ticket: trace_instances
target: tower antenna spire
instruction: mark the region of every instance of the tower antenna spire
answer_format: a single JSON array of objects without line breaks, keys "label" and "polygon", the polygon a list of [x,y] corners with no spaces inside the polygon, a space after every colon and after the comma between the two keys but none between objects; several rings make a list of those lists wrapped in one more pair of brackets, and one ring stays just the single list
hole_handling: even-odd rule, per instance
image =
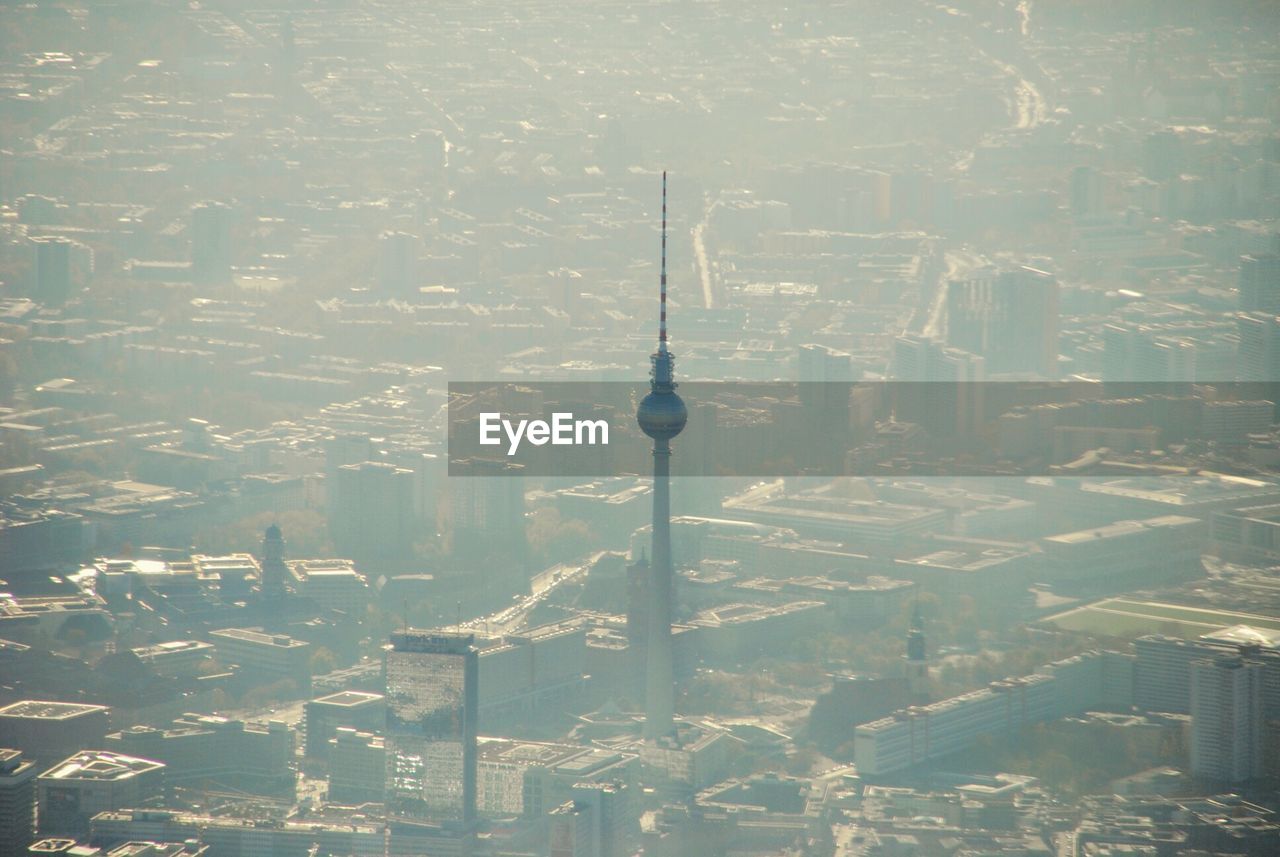
[{"label": "tower antenna spire", "polygon": [[659,350],[665,352],[667,348],[667,332],[666,319],[667,297],[667,256],[666,252],[667,242],[667,174],[665,169],[662,174],[662,210],[661,243],[660,294]]}]

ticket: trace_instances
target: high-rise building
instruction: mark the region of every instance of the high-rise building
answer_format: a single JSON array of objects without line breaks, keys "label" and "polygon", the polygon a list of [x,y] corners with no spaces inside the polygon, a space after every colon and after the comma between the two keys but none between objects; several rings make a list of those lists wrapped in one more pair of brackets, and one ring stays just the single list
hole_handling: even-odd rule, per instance
[{"label": "high-rise building", "polygon": [[651,391],[640,403],[637,413],[638,425],[653,442],[654,467],[652,549],[650,567],[648,629],[646,644],[646,707],[645,738],[653,742],[674,735],[674,675],[672,637],[673,574],[670,531],[670,441],[682,431],[687,421],[687,408],[675,390],[673,354],[668,350],[666,316],[667,277],[666,272],[666,176],[663,172],[659,332],[659,348],[651,357]]},{"label": "high-rise building", "polygon": [[1059,289],[1056,277],[1046,272],[1024,266],[1002,271],[990,267],[969,278],[949,281],[946,295],[946,344],[985,357],[987,374],[1030,374],[1050,378],[1056,377],[1059,329]]},{"label": "high-rise building", "polygon": [[527,557],[527,544],[525,526],[525,481],[519,465],[497,460],[477,459],[467,462],[468,472],[484,475],[450,478],[448,486],[448,502],[452,547],[455,554],[468,555],[500,555],[510,560],[513,569],[525,574],[524,561]]},{"label": "high-rise building", "polygon": [[918,423],[935,438],[944,439],[975,430],[983,421],[985,366],[984,358],[959,348],[951,347],[932,339],[912,334],[905,334],[894,339],[891,370],[896,381],[916,383],[897,384],[893,388],[895,417],[900,420]]},{"label": "high-rise building", "polygon": [[377,272],[379,289],[384,294],[398,296],[408,296],[417,286],[417,268],[419,241],[417,236],[402,232],[387,231],[380,236],[378,244]]},{"label": "high-rise building", "polygon": [[328,755],[332,738],[337,729],[346,727],[358,730],[380,731],[386,720],[385,700],[381,694],[350,690],[345,690],[308,701],[304,706],[305,732],[305,753],[308,758],[323,759]]},{"label": "high-rise building", "polygon": [[1134,693],[1136,705],[1143,710],[1179,713],[1190,713],[1190,665],[1196,661],[1226,656],[1245,655],[1247,659],[1263,666],[1262,693],[1263,716],[1269,720],[1280,719],[1280,634],[1264,629],[1243,625],[1218,629],[1193,640],[1155,635],[1143,636],[1133,642],[1136,659]]},{"label": "high-rise building", "polygon": [[384,738],[369,732],[362,732],[350,727],[339,727],[328,741],[329,775],[329,800],[336,803],[357,804],[382,801],[385,794],[386,753]]},{"label": "high-rise building", "polygon": [[261,581],[261,593],[264,605],[270,615],[278,615],[287,594],[286,585],[288,570],[284,560],[285,543],[280,528],[273,523],[266,529],[262,544]]},{"label": "high-rise building", "polygon": [[[337,472],[340,467],[374,460],[377,455],[372,441],[367,434],[348,432],[326,437],[323,442],[325,458],[325,476],[327,491],[333,492],[337,479]],[[327,501],[333,502],[332,492]]]},{"label": "high-rise building", "polygon": [[1232,323],[1195,321],[1190,322],[1150,323],[1115,322],[1105,325],[1102,330],[1103,352],[1101,378],[1105,381],[1173,382],[1182,381],[1221,381],[1235,379],[1237,347]]},{"label": "high-rise building", "polygon": [[821,456],[818,463],[835,461],[849,447],[851,382],[855,379],[851,355],[822,345],[806,344],[800,346],[797,353],[797,374],[799,382],[799,399],[802,406],[802,420],[796,440],[799,448],[807,448]]},{"label": "high-rise building", "polygon": [[69,297],[72,288],[71,253],[73,242],[66,238],[53,236],[42,236],[32,239],[35,246],[34,273],[34,297],[37,301],[48,304],[61,304]]},{"label": "high-rise building", "polygon": [[36,819],[36,782],[37,766],[33,760],[23,759],[21,751],[16,749],[0,748],[0,857],[18,857],[27,853],[27,846],[34,840]]},{"label": "high-rise building", "polygon": [[1280,314],[1280,254],[1270,253],[1250,254],[1242,257],[1238,284],[1239,306],[1240,310],[1248,312],[1259,311],[1273,315]]},{"label": "high-rise building", "polygon": [[192,278],[197,284],[208,285],[225,283],[231,281],[233,256],[231,231],[233,211],[229,206],[211,202],[196,206],[191,213],[191,244]]},{"label": "high-rise building", "polygon": [[1251,312],[1237,314],[1238,354],[1236,369],[1236,381],[1274,381],[1280,378],[1280,317],[1270,313]]},{"label": "high-rise building", "polygon": [[626,852],[626,832],[631,822],[629,802],[629,789],[625,783],[616,782],[586,782],[575,784],[572,789],[573,802],[578,806],[586,808],[591,817],[590,847],[587,852],[595,857],[622,857]]},{"label": "high-rise building", "polygon": [[476,814],[478,682],[478,655],[472,635],[405,631],[393,635],[385,656],[386,702],[386,801],[389,814],[422,821],[471,823]]},{"label": "high-rise building", "polygon": [[338,553],[364,563],[376,563],[410,556],[419,530],[414,521],[414,475],[412,471],[389,463],[366,461],[337,467],[335,483],[329,489],[331,535]]},{"label": "high-rise building", "polygon": [[590,808],[574,800],[569,800],[553,809],[548,815],[548,851],[549,857],[599,857],[599,852],[592,849],[592,816]]},{"label": "high-rise building", "polygon": [[1085,165],[1074,167],[1069,176],[1069,190],[1071,213],[1078,217],[1096,216],[1103,211],[1103,178],[1096,168]]},{"label": "high-rise building", "polygon": [[1239,782],[1258,778],[1263,772],[1263,665],[1236,656],[1194,661],[1190,668],[1191,690],[1191,771],[1194,776],[1221,782]]}]

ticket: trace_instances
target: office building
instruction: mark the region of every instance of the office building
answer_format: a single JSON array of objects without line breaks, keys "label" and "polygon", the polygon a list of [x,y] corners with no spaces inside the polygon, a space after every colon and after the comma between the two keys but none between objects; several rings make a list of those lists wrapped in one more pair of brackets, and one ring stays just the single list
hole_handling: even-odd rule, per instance
[{"label": "office building", "polygon": [[944,531],[948,523],[948,513],[944,509],[885,502],[842,493],[839,483],[830,483],[817,488],[791,491],[780,481],[752,489],[727,499],[724,504],[724,517],[794,530],[800,537],[823,540],[837,544],[852,544],[864,551],[892,549],[897,552],[914,538]]},{"label": "office building", "polygon": [[820,601],[834,610],[837,620],[844,626],[871,629],[899,616],[912,591],[911,582],[878,576],[870,576],[856,583],[830,578],[806,575],[787,578],[755,578],[732,583],[732,593],[766,603],[778,605],[800,601]]},{"label": "office building", "polygon": [[1235,379],[1241,381],[1255,381],[1266,382],[1280,379],[1280,317],[1270,313],[1249,312],[1237,314],[1238,353]]},{"label": "office building", "polygon": [[1025,266],[1001,271],[990,267],[970,278],[948,282],[946,298],[946,340],[948,345],[984,357],[987,374],[1028,374],[1049,378],[1056,377],[1059,328],[1058,283],[1052,274]]},{"label": "office building", "polygon": [[132,653],[153,670],[158,675],[171,678],[196,676],[204,665],[211,663],[213,654],[215,650],[213,644],[195,640],[175,640],[131,649]]},{"label": "office building", "polygon": [[625,857],[632,812],[629,801],[631,790],[624,782],[587,782],[576,784],[572,790],[572,800],[578,806],[586,809],[591,816],[590,849],[587,853],[595,857]]},{"label": "office building", "polygon": [[466,463],[467,472],[484,475],[449,478],[447,490],[454,551],[466,555],[490,555],[496,553],[521,561],[526,555],[524,476],[519,475],[518,465],[509,465],[504,461],[476,459]]},{"label": "office building", "polygon": [[328,487],[330,528],[335,548],[339,555],[355,558],[362,563],[375,563],[410,557],[419,529],[415,521],[413,500],[414,472],[386,462],[366,462],[344,465],[336,469],[334,482]]},{"label": "office building", "polygon": [[1119,321],[1106,324],[1102,330],[1103,349],[1101,379],[1105,381],[1171,382],[1186,381],[1222,381],[1235,379],[1237,349],[1235,322],[1195,320],[1190,321],[1136,323]]},{"label": "office building", "polygon": [[209,636],[223,665],[237,664],[245,674],[267,681],[292,680],[305,692],[309,688],[311,672],[310,667],[311,645],[304,641],[294,639],[284,634],[272,634],[260,630],[241,628],[228,628],[209,632]]},{"label": "office building", "polygon": [[1245,255],[1241,259],[1238,287],[1238,303],[1240,311],[1249,312],[1260,312],[1275,315],[1280,314],[1280,254],[1268,253]]},{"label": "office building", "polygon": [[851,354],[816,344],[803,344],[797,350],[797,375],[799,383],[799,398],[805,423],[801,428],[803,444],[817,451],[829,461],[834,461],[847,447],[850,419],[851,383],[859,373],[854,371]]},{"label": "office building", "polygon": [[232,275],[232,230],[233,210],[225,205],[211,202],[198,205],[191,212],[191,244],[192,278],[199,285],[212,285],[230,283]]},{"label": "office building", "polygon": [[386,718],[385,698],[381,694],[359,691],[341,691],[308,701],[304,706],[305,734],[305,754],[310,759],[326,759],[331,746],[331,740],[338,729],[345,727],[357,730],[380,731],[385,724]]},{"label": "office building", "polygon": [[639,752],[641,767],[646,783],[654,783],[659,792],[671,798],[685,799],[719,781],[727,775],[732,758],[741,745],[728,729],[720,724],[681,717],[676,720],[677,733],[674,740],[646,741],[627,746]]},{"label": "office building", "polygon": [[1211,534],[1213,550],[1219,557],[1230,562],[1262,567],[1280,565],[1280,503],[1258,506],[1251,506],[1217,512],[1211,520]]},{"label": "office building", "polygon": [[263,604],[269,616],[279,616],[287,593],[286,581],[288,576],[288,569],[284,561],[285,543],[281,529],[273,523],[266,529],[262,543],[262,559],[260,567],[260,591]]},{"label": "office building", "polygon": [[71,293],[72,287],[71,256],[72,241],[62,237],[42,236],[31,239],[35,246],[33,275],[34,281],[33,298],[39,302],[50,305],[59,305],[65,302]]},{"label": "office building", "polygon": [[592,850],[592,817],[590,808],[571,799],[558,806],[549,813],[548,822],[548,851],[549,857],[595,857],[596,853]]},{"label": "office building", "polygon": [[1264,717],[1269,720],[1280,719],[1280,633],[1244,625],[1217,629],[1193,640],[1157,635],[1142,636],[1133,642],[1136,656],[1135,677],[1135,704],[1143,710],[1189,714],[1191,707],[1191,664],[1200,660],[1242,654],[1248,660],[1262,665],[1262,704]]},{"label": "office building", "polygon": [[409,297],[418,287],[417,277],[417,268],[419,244],[418,237],[408,233],[389,231],[381,234],[378,243],[377,270],[378,288],[383,295],[395,297]]},{"label": "office building", "polygon": [[208,846],[193,840],[182,842],[130,841],[108,848],[101,848],[91,845],[79,844],[75,839],[57,838],[46,838],[33,843],[23,854],[33,857],[203,857],[210,851]]},{"label": "office building", "polygon": [[384,738],[348,727],[338,727],[328,742],[328,758],[330,762],[328,780],[329,787],[328,800],[333,803],[357,805],[369,802],[382,802],[385,796],[386,774],[386,755]]},{"label": "office building", "polygon": [[386,833],[383,825],[370,823],[328,822],[312,819],[281,821],[265,824],[260,820],[231,817],[217,817],[176,811],[129,808],[98,813],[91,821],[91,841],[112,846],[131,841],[183,842],[194,839],[208,846],[210,855],[237,855],[241,857],[276,857],[280,855],[337,854],[353,857],[385,857]]},{"label": "office building", "polygon": [[566,622],[532,628],[520,633],[501,635],[476,635],[475,646],[478,651],[479,714],[487,732],[497,724],[518,722],[526,723],[548,707],[564,708],[566,701],[582,691],[585,685],[586,629],[581,623]]},{"label": "office building", "polygon": [[1107,708],[1128,706],[1132,700],[1132,690],[1124,681],[1131,673],[1131,657],[1116,652],[1092,652],[1048,664],[1031,675],[993,682],[987,687],[922,706],[907,707],[883,718],[858,726],[854,732],[854,757],[860,775],[881,776],[921,765],[969,748],[976,739],[987,736],[1018,734],[1023,728],[1097,706]]},{"label": "office building", "polygon": [[0,857],[16,857],[26,854],[28,846],[35,837],[36,823],[36,787],[37,765],[32,759],[23,759],[21,750],[0,747]]},{"label": "office building", "polygon": [[366,577],[358,572],[353,561],[346,559],[289,560],[287,567],[289,586],[296,595],[323,611],[338,611],[348,616],[357,618],[363,615],[370,598],[370,591]]},{"label": "office building", "polygon": [[163,728],[146,725],[136,725],[107,736],[102,745],[112,751],[162,762],[167,768],[166,780],[171,784],[215,780],[245,791],[283,796],[293,793],[295,778],[292,766],[295,750],[295,733],[285,722],[276,720],[263,724],[251,723],[219,716],[187,713]]},{"label": "office building", "polygon": [[386,705],[386,801],[389,814],[433,821],[470,823],[476,816],[476,748],[478,704],[478,658],[472,635],[406,632],[393,634],[385,655]]},{"label": "office building", "polygon": [[0,708],[0,746],[20,748],[25,757],[35,760],[42,769],[85,747],[100,747],[109,727],[109,708],[98,705],[32,700],[23,700]]},{"label": "office building", "polygon": [[90,833],[90,821],[97,813],[113,809],[144,807],[150,802],[164,797],[165,765],[160,762],[101,750],[82,750],[47,770],[37,778],[38,802],[38,826],[41,834],[65,836],[84,836]]},{"label": "office building", "polygon": [[1103,177],[1096,168],[1084,164],[1071,169],[1068,181],[1069,197],[1071,213],[1077,217],[1093,217],[1102,213],[1104,184]]},{"label": "office building", "polygon": [[1275,403],[1264,400],[1233,400],[1229,401],[1205,401],[1201,411],[1200,437],[1221,444],[1247,444],[1250,434],[1265,433],[1275,421]]},{"label": "office building", "polygon": [[579,788],[593,789],[598,783],[620,788],[633,779],[638,770],[638,757],[636,753],[600,747],[500,738],[482,738],[479,743],[477,768],[478,813],[488,817],[520,816],[529,820],[537,819],[556,806],[575,797]]},{"label": "office building", "polygon": [[1158,585],[1198,576],[1202,573],[1200,558],[1207,543],[1208,527],[1202,519],[1182,515],[1165,515],[1136,521],[1119,521],[1103,526],[1050,536],[1040,541],[1044,556],[1043,573],[1046,581],[1069,588],[1094,586],[1114,589],[1126,587]]},{"label": "office building", "polygon": [[984,403],[986,364],[985,358],[959,348],[948,346],[938,341],[912,334],[905,334],[894,339],[891,363],[892,375],[896,381],[905,382],[890,387],[896,419],[921,425],[936,441],[966,440],[965,436],[979,428],[984,418]]},{"label": "office building", "polygon": [[1197,660],[1190,664],[1191,754],[1191,771],[1193,775],[1211,781],[1236,783],[1254,779],[1263,775],[1263,718],[1262,695],[1264,668],[1261,664],[1236,656]]}]

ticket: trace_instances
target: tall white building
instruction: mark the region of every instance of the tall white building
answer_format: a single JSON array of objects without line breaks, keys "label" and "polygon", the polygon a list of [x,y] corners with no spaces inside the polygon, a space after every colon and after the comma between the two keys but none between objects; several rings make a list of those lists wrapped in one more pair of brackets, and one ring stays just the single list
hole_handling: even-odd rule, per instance
[{"label": "tall white building", "polygon": [[1263,666],[1239,657],[1220,657],[1191,663],[1191,767],[1193,775],[1212,781],[1237,782],[1253,779],[1261,775],[1263,762],[1262,731],[1262,698]]}]

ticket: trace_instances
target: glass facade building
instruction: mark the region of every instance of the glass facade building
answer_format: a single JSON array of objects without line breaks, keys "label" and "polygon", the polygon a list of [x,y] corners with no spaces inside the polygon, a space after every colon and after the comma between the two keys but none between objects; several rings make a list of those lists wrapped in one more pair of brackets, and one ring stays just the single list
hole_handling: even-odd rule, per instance
[{"label": "glass facade building", "polygon": [[386,655],[386,801],[390,814],[433,821],[472,821],[476,811],[478,656],[472,635],[406,632],[393,634]]}]

